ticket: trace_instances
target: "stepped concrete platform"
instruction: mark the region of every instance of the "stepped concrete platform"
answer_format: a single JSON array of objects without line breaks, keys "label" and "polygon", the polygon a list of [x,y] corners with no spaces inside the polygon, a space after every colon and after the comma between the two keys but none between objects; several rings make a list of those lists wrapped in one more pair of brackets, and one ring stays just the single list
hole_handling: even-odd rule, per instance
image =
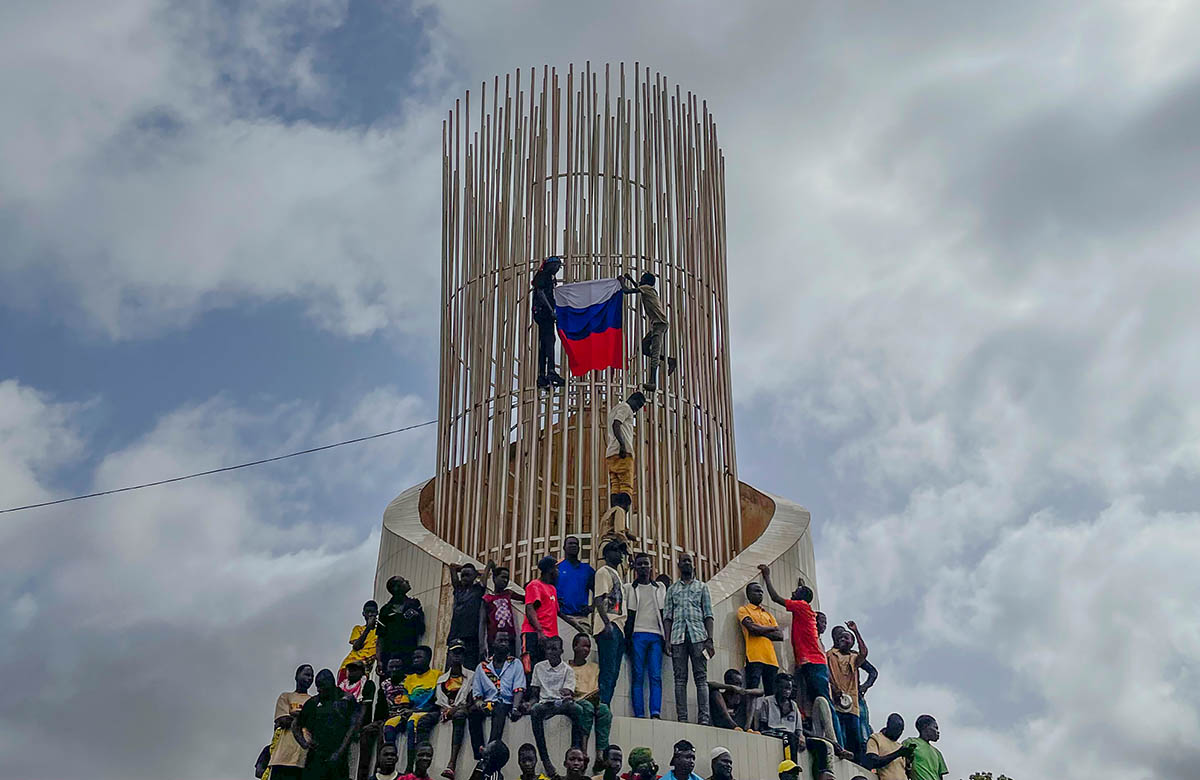
[{"label": "stepped concrete platform", "polygon": [[[757,564],[768,563],[778,587],[790,586],[800,574],[818,591],[808,510],[782,497],[765,496],[774,505],[758,537],[708,582],[713,602],[715,656],[709,663],[709,680],[719,681],[726,669],[744,666],[744,643],[735,613],[745,603],[744,586],[758,576]],[[384,585],[391,576],[402,573],[413,586],[412,595],[422,601],[426,616],[426,641],[434,650],[434,666],[443,667],[452,600],[449,565],[474,560],[438,537],[422,522],[421,499],[426,482],[405,490],[385,509],[374,595],[381,603],[388,598]],[[623,668],[611,706],[614,714],[611,741],[628,751],[637,746],[651,747],[662,770],[666,773],[673,743],[686,738],[697,746],[697,775],[709,776],[708,752],[717,745],[728,747],[734,759],[737,780],[771,780],[783,755],[780,740],[676,721],[673,681],[669,660],[664,659],[662,721],[633,718],[628,687],[628,663]],[[551,757],[562,772],[561,758],[569,742],[569,726],[563,717],[548,722],[547,736]],[[533,742],[528,717],[507,728],[505,740],[514,754],[505,776],[516,775],[515,750],[523,742]],[[450,749],[451,728],[445,723],[435,730],[436,768],[439,772]],[[838,780],[849,780],[858,775],[875,776],[850,761],[836,760],[833,768]],[[789,642],[777,644],[782,668],[794,666]],[[777,605],[765,603],[782,625],[789,625],[790,617]],[[559,630],[568,648],[575,630],[560,620]],[[688,682],[689,716],[695,718],[695,687]],[[801,778],[812,778],[808,760],[803,760]],[[469,765],[467,757],[460,758],[460,769]]]}]

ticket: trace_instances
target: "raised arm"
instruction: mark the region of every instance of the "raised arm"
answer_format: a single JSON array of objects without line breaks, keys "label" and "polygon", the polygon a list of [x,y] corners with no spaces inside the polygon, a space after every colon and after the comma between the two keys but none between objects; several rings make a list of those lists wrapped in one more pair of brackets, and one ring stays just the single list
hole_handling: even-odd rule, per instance
[{"label": "raised arm", "polygon": [[640,290],[637,284],[633,279],[631,275],[627,273],[623,273],[617,277],[623,292],[627,294],[639,294]]},{"label": "raised arm", "polygon": [[759,564],[758,567],[762,575],[765,588],[769,596],[773,602],[781,606],[785,606],[785,599],[778,593],[773,584],[771,579],[769,566],[766,564]]},{"label": "raised arm", "polygon": [[858,663],[860,667],[866,660],[868,655],[868,649],[856,625],[855,621],[851,620],[846,622],[846,626],[853,632],[856,638],[858,646]]}]

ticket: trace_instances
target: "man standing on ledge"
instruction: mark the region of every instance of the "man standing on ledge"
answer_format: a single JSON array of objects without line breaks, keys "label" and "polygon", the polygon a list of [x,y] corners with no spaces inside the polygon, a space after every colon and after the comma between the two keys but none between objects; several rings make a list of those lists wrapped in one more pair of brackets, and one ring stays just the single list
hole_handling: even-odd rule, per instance
[{"label": "man standing on ledge", "polygon": [[715,653],[712,636],[714,623],[710,593],[707,585],[695,578],[693,556],[686,552],[679,555],[677,563],[680,578],[668,588],[663,617],[665,631],[669,639],[669,653],[672,658],[677,718],[678,722],[687,722],[687,670],[690,659],[695,684],[699,725],[711,725],[707,676],[707,662]]},{"label": "man standing on ledge", "polygon": [[538,370],[537,387],[542,388],[565,385],[565,380],[556,372],[554,358],[556,343],[556,305],[554,290],[557,281],[554,277],[562,267],[562,260],[556,256],[550,256],[542,264],[532,279],[532,317],[538,329]]},{"label": "man standing on ledge", "polygon": [[642,353],[649,358],[647,380],[642,386],[645,391],[651,393],[656,392],[658,369],[665,361],[668,365],[668,373],[673,374],[677,366],[676,358],[664,358],[666,337],[669,327],[669,322],[655,286],[656,276],[646,271],[636,284],[630,274],[622,274],[619,279],[623,293],[641,295],[642,312],[646,320],[647,330],[642,342]]},{"label": "man standing on ledge", "polygon": [[605,539],[614,536],[624,541],[635,541],[628,531],[628,515],[632,505],[634,466],[633,448],[634,436],[633,426],[635,414],[645,405],[645,396],[640,392],[633,392],[626,401],[615,404],[609,411],[606,430],[607,436],[606,461],[608,471],[610,492],[610,508],[598,523],[599,537],[594,543],[596,550],[601,550]]}]

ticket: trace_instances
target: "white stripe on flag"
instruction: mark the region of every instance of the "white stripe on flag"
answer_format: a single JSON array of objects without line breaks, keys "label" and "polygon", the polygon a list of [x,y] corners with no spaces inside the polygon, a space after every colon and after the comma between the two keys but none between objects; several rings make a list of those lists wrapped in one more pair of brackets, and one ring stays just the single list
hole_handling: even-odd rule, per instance
[{"label": "white stripe on flag", "polygon": [[620,281],[615,278],[611,278],[563,284],[555,287],[555,301],[558,306],[576,309],[583,309],[596,304],[604,302],[620,291]]}]

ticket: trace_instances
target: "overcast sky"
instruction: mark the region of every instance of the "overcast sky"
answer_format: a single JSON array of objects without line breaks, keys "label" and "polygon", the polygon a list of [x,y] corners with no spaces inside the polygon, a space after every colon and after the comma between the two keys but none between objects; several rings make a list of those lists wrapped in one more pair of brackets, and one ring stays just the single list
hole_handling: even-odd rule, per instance
[{"label": "overcast sky", "polygon": [[[464,90],[520,66],[638,60],[709,100],[727,158],[730,283],[739,464],[743,480],[801,502],[813,512],[822,603],[834,622],[857,618],[882,676],[869,701],[878,726],[890,711],[936,714],[953,780],[983,769],[1022,778],[1194,778],[1200,758],[1200,406],[1200,46],[1200,4],[1183,2],[833,3],[409,3],[378,0],[6,0],[0,15],[0,501],[11,506],[198,470],[430,419],[435,414],[441,112]],[[336,664],[373,579],[381,513],[389,499],[433,470],[432,435],[426,430],[215,478],[0,518],[0,776],[7,778],[246,778],[269,733],[272,704],[298,663]]]}]

